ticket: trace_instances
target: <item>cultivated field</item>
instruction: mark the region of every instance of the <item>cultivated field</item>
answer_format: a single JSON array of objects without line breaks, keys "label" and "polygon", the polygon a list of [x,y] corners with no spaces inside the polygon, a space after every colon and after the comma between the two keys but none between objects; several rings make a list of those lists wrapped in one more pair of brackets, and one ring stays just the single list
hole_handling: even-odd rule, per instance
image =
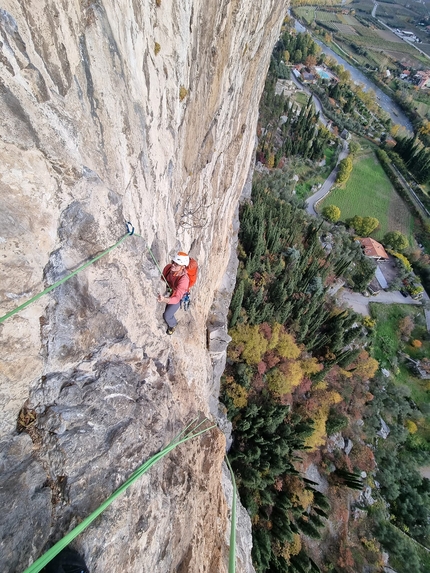
[{"label": "cultivated field", "polygon": [[[428,65],[428,60],[411,45],[405,42],[400,38],[385,28],[369,15],[374,4],[363,1],[354,4],[355,13],[343,14],[339,11],[323,10],[315,6],[295,7],[294,11],[298,17],[309,25],[316,22],[317,26],[331,32],[336,43],[352,57],[360,62],[363,66],[367,64],[373,67],[377,65],[387,65],[389,57],[393,62],[400,61],[405,66],[419,69],[423,64]],[[401,6],[390,4],[378,5],[377,18],[385,19],[390,27],[411,28],[404,22],[395,23],[389,18],[393,18],[393,11],[397,13],[396,18],[402,18],[402,12],[409,11]],[[423,51],[430,47],[425,38],[420,47]],[[381,57],[386,60],[381,62]]]},{"label": "cultivated field", "polygon": [[377,217],[381,226],[371,235],[376,239],[381,239],[385,233],[389,231],[398,230],[405,234],[411,241],[413,236],[413,218],[404,202],[394,189],[373,152],[366,152],[355,159],[352,173],[344,188],[335,188],[319,206],[320,210],[326,205],[334,204],[340,208],[342,221],[356,215]]},{"label": "cultivated field", "polygon": [[381,38],[387,42],[399,43],[403,43],[403,41],[400,37],[395,35],[395,34],[388,30],[377,30],[377,33]]}]

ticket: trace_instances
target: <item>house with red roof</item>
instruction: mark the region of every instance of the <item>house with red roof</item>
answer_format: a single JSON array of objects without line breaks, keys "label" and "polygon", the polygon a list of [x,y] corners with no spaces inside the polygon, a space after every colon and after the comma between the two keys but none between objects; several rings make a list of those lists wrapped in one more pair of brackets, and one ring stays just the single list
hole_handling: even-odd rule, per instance
[{"label": "house with red roof", "polygon": [[370,238],[360,238],[359,240],[363,249],[364,254],[368,257],[373,259],[376,261],[381,262],[389,260],[389,256],[385,250],[382,244],[369,237]]}]

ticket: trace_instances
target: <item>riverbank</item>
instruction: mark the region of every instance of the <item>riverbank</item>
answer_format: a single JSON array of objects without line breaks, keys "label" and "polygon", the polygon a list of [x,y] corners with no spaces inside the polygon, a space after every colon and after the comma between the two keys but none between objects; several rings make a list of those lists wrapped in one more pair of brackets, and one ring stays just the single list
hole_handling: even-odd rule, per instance
[{"label": "riverbank", "polygon": [[[300,23],[300,21],[293,17],[295,30],[302,33],[309,33],[312,37],[313,41],[322,48],[323,52],[335,59],[337,63],[342,65],[350,74],[353,81],[363,85],[364,90],[370,89],[374,91],[379,105],[390,117],[393,123],[400,125],[413,135],[414,130],[411,121],[400,106],[385,90],[387,90],[386,86],[378,85],[374,83],[374,77],[370,78],[367,74],[366,70],[362,68],[358,69],[355,65],[349,62],[343,57],[324,43],[319,39],[315,37],[313,33]],[[349,56],[345,53],[347,58]]]}]

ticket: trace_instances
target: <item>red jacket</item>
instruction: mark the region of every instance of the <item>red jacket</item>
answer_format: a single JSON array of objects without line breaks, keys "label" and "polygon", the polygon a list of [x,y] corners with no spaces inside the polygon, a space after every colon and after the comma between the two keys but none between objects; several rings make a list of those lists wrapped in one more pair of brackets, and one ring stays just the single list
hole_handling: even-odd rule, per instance
[{"label": "red jacket", "polygon": [[168,304],[175,304],[180,302],[180,301],[188,290],[189,286],[189,278],[186,269],[184,268],[177,272],[175,272],[171,269],[172,265],[168,263],[163,270],[163,275],[167,281],[172,290],[173,291]]}]

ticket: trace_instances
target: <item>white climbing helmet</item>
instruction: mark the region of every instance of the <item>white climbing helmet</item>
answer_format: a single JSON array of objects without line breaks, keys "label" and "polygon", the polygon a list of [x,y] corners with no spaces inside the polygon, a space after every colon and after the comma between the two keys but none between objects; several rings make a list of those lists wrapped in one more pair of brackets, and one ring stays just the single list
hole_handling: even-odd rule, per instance
[{"label": "white climbing helmet", "polygon": [[172,261],[182,266],[188,266],[190,260],[188,254],[187,254],[183,252],[178,252],[172,259]]}]

